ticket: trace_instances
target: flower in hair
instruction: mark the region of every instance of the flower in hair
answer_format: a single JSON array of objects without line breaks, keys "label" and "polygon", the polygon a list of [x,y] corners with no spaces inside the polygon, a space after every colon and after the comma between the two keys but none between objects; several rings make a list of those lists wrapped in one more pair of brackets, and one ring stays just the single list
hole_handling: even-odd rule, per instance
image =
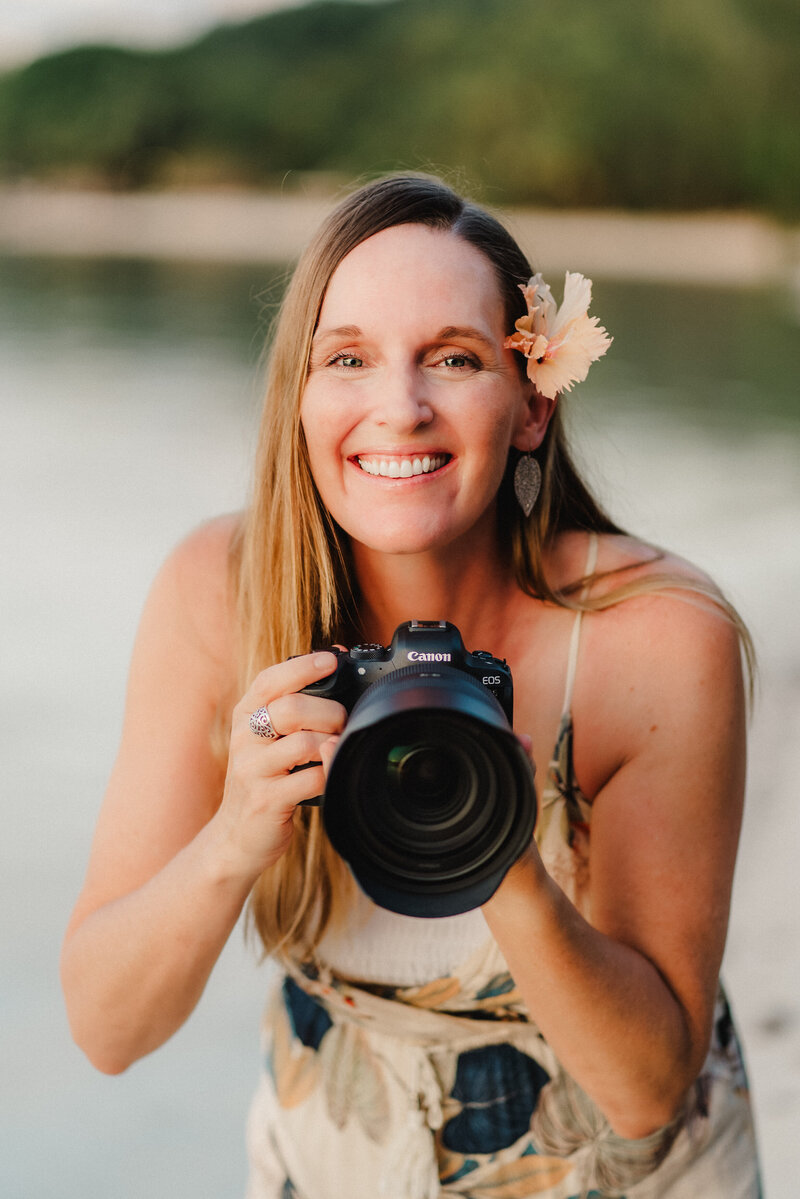
[{"label": "flower in hair", "polygon": [[515,322],[515,332],[505,340],[503,347],[519,351],[528,359],[527,374],[539,393],[546,398],[555,399],[559,392],[571,390],[573,384],[584,380],[591,364],[605,354],[612,340],[595,317],[587,316],[591,297],[591,281],[580,274],[567,272],[565,277],[564,298],[560,309],[556,304],[549,286],[544,283],[541,273],[535,274],[526,285],[519,285],[526,300],[527,314]]}]

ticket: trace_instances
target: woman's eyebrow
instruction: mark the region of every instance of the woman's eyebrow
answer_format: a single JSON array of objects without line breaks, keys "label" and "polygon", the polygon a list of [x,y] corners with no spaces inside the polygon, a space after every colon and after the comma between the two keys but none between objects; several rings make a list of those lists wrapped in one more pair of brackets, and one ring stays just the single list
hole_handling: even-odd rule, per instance
[{"label": "woman's eyebrow", "polygon": [[346,325],[333,328],[321,328],[316,331],[313,338],[313,343],[329,337],[343,337],[348,339],[361,337],[363,331],[358,326],[352,325]]},{"label": "woman's eyebrow", "polygon": [[480,330],[471,326],[447,326],[440,330],[437,339],[439,341],[448,341],[465,339],[477,341],[489,348],[496,348],[496,342]]},{"label": "woman's eyebrow", "polygon": [[[460,326],[453,325],[443,327],[431,341],[438,343],[456,340],[469,340],[476,341],[489,349],[496,349],[496,343],[490,336],[473,326]],[[363,330],[354,324],[328,328],[319,328],[314,335],[312,345],[330,338],[341,339],[357,339],[363,336]]]}]

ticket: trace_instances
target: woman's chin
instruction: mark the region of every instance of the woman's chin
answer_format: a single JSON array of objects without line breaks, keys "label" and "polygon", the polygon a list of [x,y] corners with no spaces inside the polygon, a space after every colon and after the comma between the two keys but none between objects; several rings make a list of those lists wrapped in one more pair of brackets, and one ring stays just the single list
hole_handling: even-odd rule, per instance
[{"label": "woman's chin", "polygon": [[451,522],[425,524],[417,520],[395,524],[386,521],[378,527],[353,526],[348,532],[354,546],[361,546],[365,550],[377,555],[398,556],[423,556],[427,554],[436,555],[460,545],[472,545],[473,551],[478,552],[479,535],[477,526],[468,525],[463,528]]},{"label": "woman's chin", "polygon": [[438,552],[449,542],[437,536],[421,537],[417,529],[412,535],[406,530],[395,535],[353,536],[353,541],[371,553],[392,556],[415,556]]},{"label": "woman's chin", "polygon": [[418,506],[412,511],[410,506],[376,507],[370,511],[362,510],[345,521],[336,516],[337,521],[349,536],[354,546],[361,546],[375,554],[406,556],[433,554],[462,545],[470,548],[473,554],[480,553],[487,530],[493,539],[496,519],[491,501],[484,513],[465,511],[459,513],[455,504],[441,505],[438,510],[431,505],[426,510]]}]

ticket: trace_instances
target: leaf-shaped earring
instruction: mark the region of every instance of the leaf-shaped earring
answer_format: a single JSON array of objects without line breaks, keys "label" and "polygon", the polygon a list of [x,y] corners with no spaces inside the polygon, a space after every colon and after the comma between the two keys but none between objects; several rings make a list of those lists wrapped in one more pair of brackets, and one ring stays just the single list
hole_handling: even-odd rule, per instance
[{"label": "leaf-shaped earring", "polygon": [[516,497],[523,511],[526,518],[530,516],[540,491],[542,477],[540,465],[531,451],[522,455],[517,462],[514,474],[514,489]]}]

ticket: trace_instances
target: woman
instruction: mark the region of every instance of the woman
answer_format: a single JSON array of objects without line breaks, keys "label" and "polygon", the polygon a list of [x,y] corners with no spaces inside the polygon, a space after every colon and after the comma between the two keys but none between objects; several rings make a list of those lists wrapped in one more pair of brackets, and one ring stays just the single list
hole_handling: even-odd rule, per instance
[{"label": "woman", "polygon": [[[194,534],[167,560],[147,601],[134,653],[122,743],[96,833],[86,882],[66,935],[62,973],[74,1035],[98,1068],[115,1073],[164,1042],[188,1017],[247,898],[266,951],[277,953],[286,973],[265,1018],[265,1071],[249,1121],[252,1199],[460,1195],[756,1196],[759,1182],[744,1077],[730,1015],[718,985],[742,806],[745,704],[739,653],[747,634],[713,584],[690,566],[626,535],[599,509],[568,457],[559,398],[607,348],[609,338],[587,314],[589,284],[570,275],[562,311],[502,226],[434,179],[400,175],[364,187],[334,211],[298,265],[276,328],[252,502],[244,516],[214,521]],[[508,662],[515,682],[515,728],[539,768],[537,834],[482,908],[439,920],[413,919],[376,908],[358,889],[323,834],[318,809],[297,806],[320,792],[347,714],[339,702],[302,691],[333,673],[332,644],[388,643],[397,625],[412,619],[449,619],[471,649],[482,647]]]}]

